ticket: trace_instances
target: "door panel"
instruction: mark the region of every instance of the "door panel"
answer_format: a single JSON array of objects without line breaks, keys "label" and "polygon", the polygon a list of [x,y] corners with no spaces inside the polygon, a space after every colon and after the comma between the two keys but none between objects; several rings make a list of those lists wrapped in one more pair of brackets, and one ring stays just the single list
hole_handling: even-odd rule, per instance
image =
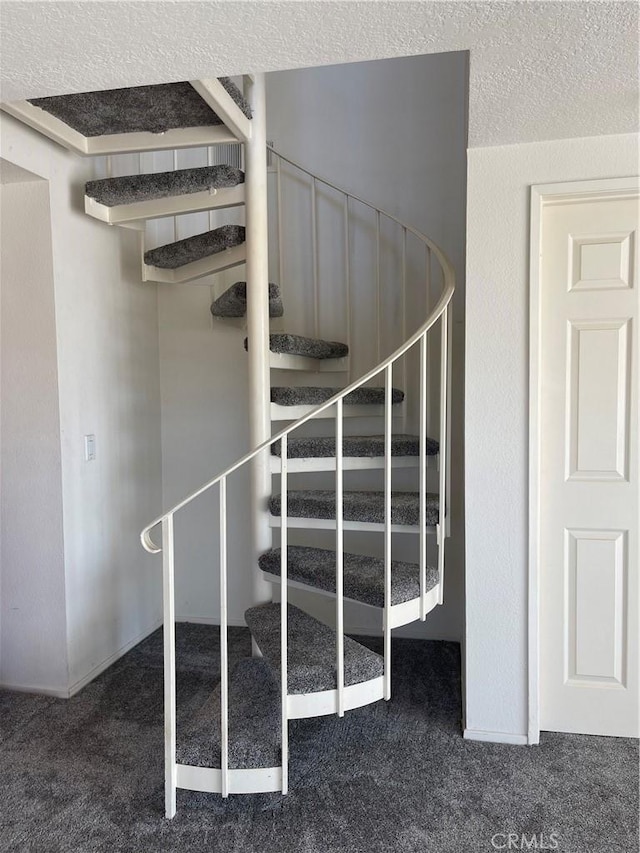
[{"label": "door panel", "polygon": [[543,206],[541,255],[540,544],[540,718],[541,729],[632,737],[639,735],[638,688],[638,354],[637,331],[639,301],[637,263],[638,196],[593,196],[553,202]]}]

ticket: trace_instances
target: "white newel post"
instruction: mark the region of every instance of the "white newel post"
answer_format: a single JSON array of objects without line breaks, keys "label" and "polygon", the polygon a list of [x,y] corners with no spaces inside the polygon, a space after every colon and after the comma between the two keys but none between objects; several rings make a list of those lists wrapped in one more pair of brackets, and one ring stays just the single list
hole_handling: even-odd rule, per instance
[{"label": "white newel post", "polygon": [[[250,438],[252,449],[270,437],[269,303],[268,294],[268,244],[267,201],[266,122],[265,82],[263,73],[245,77],[245,95],[252,109],[251,137],[245,145],[246,237],[247,318]],[[271,481],[269,452],[265,451],[254,459],[252,469],[253,591],[254,604],[270,600],[271,594],[270,586],[262,580],[257,568],[259,555],[271,547],[272,536],[268,521],[268,502],[271,492]]]}]

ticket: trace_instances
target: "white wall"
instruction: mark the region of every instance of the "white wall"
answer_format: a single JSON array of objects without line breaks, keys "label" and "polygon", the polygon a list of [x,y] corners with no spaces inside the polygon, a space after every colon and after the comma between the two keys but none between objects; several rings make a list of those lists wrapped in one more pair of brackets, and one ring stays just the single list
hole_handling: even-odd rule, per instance
[{"label": "white wall", "polygon": [[51,231],[48,182],[33,174],[1,162],[1,318],[0,344],[1,454],[0,604],[1,608],[0,683],[50,691],[64,691],[68,685],[62,501],[62,474]]},{"label": "white wall", "polygon": [[[59,397],[68,667],[68,690],[74,690],[159,624],[161,583],[157,563],[140,548],[139,529],[161,509],[161,450],[156,287],[141,283],[136,233],[108,227],[86,216],[83,211],[83,184],[93,176],[93,163],[65,151],[7,116],[2,117],[2,157],[37,174],[49,181]],[[84,462],[84,434],[96,435],[97,457],[94,462]]]},{"label": "white wall", "polygon": [[528,355],[528,282],[530,185],[623,176],[638,174],[638,135],[624,135],[576,139],[471,150],[469,154],[467,236],[465,450],[466,454],[466,725],[470,732],[481,731],[525,737],[527,730],[527,585]]}]

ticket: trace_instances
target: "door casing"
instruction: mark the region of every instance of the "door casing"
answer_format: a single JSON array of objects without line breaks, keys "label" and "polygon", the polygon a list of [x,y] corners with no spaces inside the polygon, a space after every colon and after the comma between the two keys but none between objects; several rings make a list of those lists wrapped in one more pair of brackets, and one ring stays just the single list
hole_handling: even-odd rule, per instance
[{"label": "door casing", "polygon": [[609,178],[595,180],[536,185],[531,187],[530,215],[530,259],[529,340],[529,458],[528,567],[528,708],[527,741],[529,745],[539,744],[540,734],[540,664],[539,641],[540,602],[540,458],[541,425],[540,420],[541,346],[541,267],[542,215],[545,204],[591,198],[595,199],[620,198],[637,193],[640,188],[640,176],[631,176],[624,178]]}]

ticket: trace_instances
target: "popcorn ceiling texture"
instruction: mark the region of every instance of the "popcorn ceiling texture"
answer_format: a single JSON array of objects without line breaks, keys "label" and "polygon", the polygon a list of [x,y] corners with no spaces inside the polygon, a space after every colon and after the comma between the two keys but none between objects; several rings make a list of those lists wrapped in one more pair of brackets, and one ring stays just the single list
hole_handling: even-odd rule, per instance
[{"label": "popcorn ceiling texture", "polygon": [[36,15],[32,3],[2,4],[2,38],[1,95],[6,100],[206,78],[216,75],[276,70],[450,51],[470,51],[469,146],[476,147],[552,139],[636,132],[638,125],[638,24],[640,8],[635,2],[455,2],[333,2],[329,15],[324,0],[296,3],[263,1],[247,3],[183,3],[161,4],[132,2],[105,3],[57,2],[38,3]]}]

